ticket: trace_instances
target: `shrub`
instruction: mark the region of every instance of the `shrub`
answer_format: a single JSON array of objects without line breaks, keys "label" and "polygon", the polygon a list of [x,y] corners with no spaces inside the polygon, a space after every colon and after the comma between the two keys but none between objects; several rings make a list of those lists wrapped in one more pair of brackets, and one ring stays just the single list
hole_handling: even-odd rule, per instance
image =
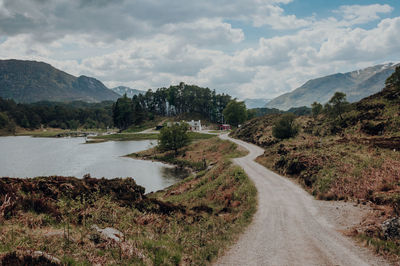
[{"label": "shrub", "polygon": [[174,150],[176,155],[178,150],[179,149],[189,144],[190,141],[188,135],[187,130],[188,132],[188,126],[185,122],[181,124],[175,124],[169,127],[168,126],[163,128],[162,129],[159,135],[158,140],[158,147],[161,151],[165,151]]},{"label": "shrub", "polygon": [[296,115],[289,113],[283,115],[280,120],[277,121],[274,125],[272,129],[272,134],[275,138],[282,139],[287,139],[296,136],[298,133],[298,126],[295,122]]},{"label": "shrub", "polygon": [[312,114],[314,118],[318,116],[318,115],[322,113],[323,109],[323,108],[322,104],[315,102],[311,105],[312,107]]}]

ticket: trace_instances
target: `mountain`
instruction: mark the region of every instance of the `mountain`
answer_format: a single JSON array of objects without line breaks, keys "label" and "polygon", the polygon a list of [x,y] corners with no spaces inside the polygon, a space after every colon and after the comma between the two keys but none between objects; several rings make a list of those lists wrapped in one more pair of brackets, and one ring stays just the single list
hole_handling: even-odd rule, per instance
[{"label": "mountain", "polygon": [[74,101],[97,102],[108,100],[115,100],[120,96],[109,89],[101,82],[97,79],[85,76],[76,77],[57,69],[46,63],[41,62],[16,60],[0,60],[0,97],[13,99],[17,102],[28,103],[42,101],[56,101],[65,102]]},{"label": "mountain", "polygon": [[127,95],[127,97],[131,98],[135,95],[141,94],[145,94],[147,92],[145,91],[129,88],[130,87],[121,86],[117,86],[119,87],[112,88],[110,89],[119,95],[121,96],[125,94]]},{"label": "mountain", "polygon": [[245,99],[244,101],[247,108],[247,109],[260,108],[265,107],[265,105],[271,100],[269,99],[263,99],[259,98],[261,99]]},{"label": "mountain", "polygon": [[335,92],[339,91],[346,93],[348,102],[356,102],[363,98],[378,92],[385,87],[385,80],[394,72],[397,65],[390,63],[389,64],[379,65],[360,70],[349,72],[344,74],[340,73],[316,79],[310,80],[300,87],[291,92],[281,95],[267,103],[266,107],[271,108],[277,108],[282,110],[286,110],[292,107],[309,106],[315,101],[325,104],[324,103],[328,102]]}]

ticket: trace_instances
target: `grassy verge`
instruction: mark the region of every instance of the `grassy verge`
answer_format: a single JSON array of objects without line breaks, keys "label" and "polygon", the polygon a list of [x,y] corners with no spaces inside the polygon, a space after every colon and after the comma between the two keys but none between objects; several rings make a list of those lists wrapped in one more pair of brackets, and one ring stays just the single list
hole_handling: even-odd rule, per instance
[{"label": "grassy verge", "polygon": [[106,135],[91,137],[90,139],[96,140],[111,141],[128,141],[137,140],[152,139],[156,139],[158,138],[158,134],[149,133],[149,134],[126,133],[125,133],[117,133],[119,134],[114,134]]},{"label": "grassy verge", "polygon": [[7,132],[3,131],[0,130],[0,136],[24,136],[41,137],[46,138],[59,137],[63,137],[72,136],[70,137],[82,136],[88,132],[101,133],[103,133],[107,131],[104,129],[84,129],[84,128],[76,130],[72,130],[55,128],[40,129],[30,130],[21,128],[17,128],[16,132],[14,133]]},{"label": "grassy verge", "polygon": [[375,251],[376,253],[384,255],[387,258],[395,265],[397,266],[400,255],[400,247],[398,242],[390,240],[383,240],[378,237],[373,237],[369,236],[366,234],[358,234],[357,237],[358,241],[364,245],[369,247]]},{"label": "grassy verge", "polygon": [[[99,141],[128,141],[137,140],[154,139],[158,139],[159,134],[155,133],[117,133],[119,134],[114,134],[91,137],[89,141],[90,143],[90,140]],[[207,139],[214,137],[214,135],[207,134],[196,132],[189,132],[188,134],[190,139],[192,140]]]},{"label": "grassy verge", "polygon": [[[179,153],[177,160],[186,160],[192,166],[200,157],[205,159],[207,167],[195,173],[178,183],[162,191],[146,195],[131,179],[103,180],[88,178],[82,180],[58,177],[15,181],[1,179],[0,206],[5,202],[5,194],[15,194],[13,207],[6,210],[0,221],[0,254],[11,256],[13,251],[42,251],[59,259],[63,264],[74,265],[88,265],[95,264],[110,265],[114,264],[131,265],[207,265],[215,259],[221,251],[236,239],[238,235],[249,222],[256,209],[256,189],[241,169],[231,164],[227,158],[244,154],[231,143],[214,138],[193,143]],[[93,224],[101,228],[110,227],[117,229],[123,234],[120,241],[103,240],[92,228]],[[168,155],[146,151],[142,155],[150,154],[161,157]]]}]

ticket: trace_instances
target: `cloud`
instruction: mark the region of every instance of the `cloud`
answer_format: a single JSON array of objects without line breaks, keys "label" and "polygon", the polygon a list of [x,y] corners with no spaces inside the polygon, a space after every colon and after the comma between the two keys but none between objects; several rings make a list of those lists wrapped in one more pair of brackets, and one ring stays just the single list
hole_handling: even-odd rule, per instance
[{"label": "cloud", "polygon": [[[279,20],[283,10],[275,5],[291,2],[287,0],[258,0],[236,1],[223,0],[213,1],[209,0],[199,1],[190,1],[176,0],[166,1],[144,0],[130,1],[126,0],[112,1],[94,1],[90,0],[72,1],[65,0],[45,1],[1,0],[0,32],[11,36],[24,33],[38,36],[37,41],[45,41],[59,39],[69,34],[75,34],[90,33],[87,35],[96,40],[128,39],[133,37],[142,38],[162,33],[165,29],[179,32],[178,28],[183,29],[201,30],[206,28],[219,31],[223,30],[224,34],[233,34],[235,41],[242,39],[240,30],[234,30],[221,21],[226,19],[239,20],[254,20],[255,24],[264,24],[260,21],[271,21],[268,25],[279,25],[272,21]],[[294,18],[289,16],[281,21],[289,20],[289,22],[279,23],[290,25]]]},{"label": "cloud", "polygon": [[[0,0],[0,58],[14,58],[44,61],[71,74],[94,76],[109,86],[125,85],[140,89],[155,88],[183,82],[204,86],[242,98],[257,97],[271,98],[300,86],[309,79],[338,72],[348,71],[378,63],[384,60],[396,61],[400,57],[398,32],[400,32],[400,17],[380,19],[381,15],[387,15],[394,9],[389,5],[343,6],[336,9],[333,16],[321,19],[317,16],[302,18],[286,13],[285,6],[292,0],[247,0],[239,1],[223,0],[185,1],[181,0],[161,1],[153,0],[119,1],[91,0],[72,1],[62,0],[53,1],[47,0]],[[251,40],[251,31],[264,36]],[[368,22],[368,28],[361,26]]]},{"label": "cloud", "polygon": [[254,26],[259,27],[264,25],[268,25],[277,30],[283,30],[296,29],[308,26],[312,23],[312,18],[306,19],[299,19],[294,15],[284,15],[284,11],[281,7],[274,5],[266,5],[259,8],[257,13],[253,15],[253,22]]},{"label": "cloud", "polygon": [[337,10],[333,11],[343,17],[343,21],[348,25],[364,24],[373,21],[377,20],[381,17],[377,14],[385,14],[389,13],[393,11],[393,7],[386,4],[385,5],[377,4],[371,5],[363,5],[365,6],[357,5],[348,5],[342,6]]}]

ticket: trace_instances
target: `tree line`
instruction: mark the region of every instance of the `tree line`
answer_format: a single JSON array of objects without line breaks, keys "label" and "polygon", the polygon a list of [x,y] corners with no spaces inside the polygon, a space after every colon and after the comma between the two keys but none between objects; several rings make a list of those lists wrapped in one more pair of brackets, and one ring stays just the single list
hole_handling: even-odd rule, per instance
[{"label": "tree line", "polygon": [[41,102],[30,104],[25,104],[17,103],[10,99],[4,99],[0,98],[0,129],[6,129],[12,133],[15,132],[15,127],[17,126],[28,129],[36,129],[42,127],[40,126],[75,130],[80,127],[89,128],[105,128],[113,126],[112,113],[112,102],[93,103],[77,102],[66,103],[52,102]]},{"label": "tree line", "polygon": [[232,99],[231,95],[223,94],[217,94],[215,91],[208,88],[204,88],[194,85],[187,85],[181,82],[179,85],[155,89],[155,91],[149,90],[144,94],[134,95],[131,99],[125,95],[117,100],[113,107],[113,117],[114,125],[122,130],[127,128],[131,125],[137,125],[145,120],[152,119],[156,116],[177,116],[188,113],[193,114],[198,114],[212,122],[219,123],[224,122],[223,111]]}]

